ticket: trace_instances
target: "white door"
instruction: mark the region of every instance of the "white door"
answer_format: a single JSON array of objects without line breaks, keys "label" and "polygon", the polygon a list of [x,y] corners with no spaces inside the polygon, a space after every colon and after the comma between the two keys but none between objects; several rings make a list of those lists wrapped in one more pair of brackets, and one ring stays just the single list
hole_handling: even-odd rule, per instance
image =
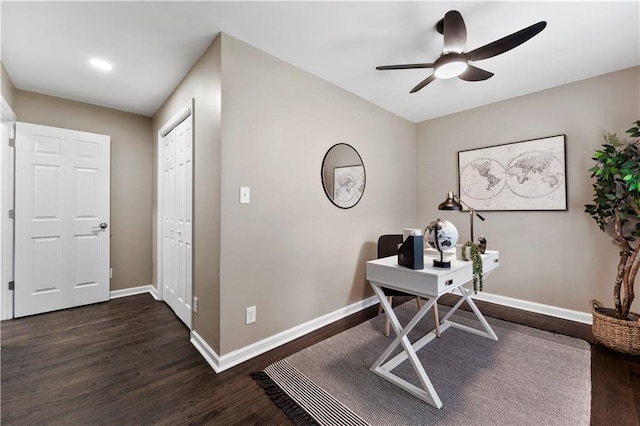
[{"label": "white door", "polygon": [[109,300],[110,237],[108,228],[110,216],[110,136],[17,122],[16,142],[15,259],[15,316],[18,317]]},{"label": "white door", "polygon": [[190,115],[161,140],[162,149],[163,179],[162,186],[163,190],[162,205],[163,228],[162,233],[163,240],[162,247],[162,297],[184,323],[190,328],[192,323],[192,201],[192,121]]}]

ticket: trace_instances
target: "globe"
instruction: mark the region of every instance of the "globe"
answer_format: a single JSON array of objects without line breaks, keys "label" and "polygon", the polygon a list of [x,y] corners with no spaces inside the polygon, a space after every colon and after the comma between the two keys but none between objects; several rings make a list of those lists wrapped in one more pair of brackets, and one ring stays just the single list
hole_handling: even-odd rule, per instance
[{"label": "globe", "polygon": [[[428,246],[440,251],[450,249],[454,247],[458,241],[459,235],[457,228],[449,221],[438,218],[430,223],[426,228],[424,234],[424,239]],[[436,244],[435,235],[437,235],[438,243],[438,247]]]}]

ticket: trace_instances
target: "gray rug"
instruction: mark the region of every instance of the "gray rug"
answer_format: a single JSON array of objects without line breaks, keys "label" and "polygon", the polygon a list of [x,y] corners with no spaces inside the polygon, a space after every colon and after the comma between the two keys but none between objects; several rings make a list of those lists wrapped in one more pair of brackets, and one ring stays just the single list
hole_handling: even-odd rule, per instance
[{"label": "gray rug", "polygon": [[[382,335],[384,314],[360,325],[308,348],[268,367],[262,375],[261,385],[278,405],[298,424],[312,423],[331,425],[357,424],[388,425],[588,425],[590,421],[591,382],[590,377],[590,347],[587,342],[498,320],[487,318],[500,340],[494,341],[452,328],[417,352],[443,404],[442,409],[436,409],[368,370],[393,339]],[[417,310],[415,303],[406,303],[395,309],[401,323],[406,324]],[[409,363],[405,361],[392,372],[418,386],[417,379]],[[412,343],[434,327],[428,314],[409,336]],[[457,311],[452,320],[475,327],[480,326],[470,312]],[[448,308],[440,305],[441,318]]]}]

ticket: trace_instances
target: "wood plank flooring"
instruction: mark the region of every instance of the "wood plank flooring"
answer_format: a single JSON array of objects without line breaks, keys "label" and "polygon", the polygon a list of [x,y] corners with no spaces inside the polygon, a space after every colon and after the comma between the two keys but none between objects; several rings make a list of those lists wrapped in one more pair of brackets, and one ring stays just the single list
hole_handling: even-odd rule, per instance
[{"label": "wood plank flooring", "polygon": [[[110,424],[125,425],[156,424],[287,425],[290,421],[270,401],[249,376],[250,372],[260,371],[269,364],[376,316],[377,306],[353,315],[219,374],[215,374],[189,342],[189,332],[166,305],[145,294],[117,299],[100,304],[2,322],[1,379],[1,420],[3,425],[66,424]],[[598,346],[592,346],[592,425],[640,425],[640,357],[623,356]],[[589,326],[485,303],[476,302],[486,315],[593,341]],[[444,299],[445,304],[453,304],[454,298]],[[395,298],[398,304],[409,299]]]}]

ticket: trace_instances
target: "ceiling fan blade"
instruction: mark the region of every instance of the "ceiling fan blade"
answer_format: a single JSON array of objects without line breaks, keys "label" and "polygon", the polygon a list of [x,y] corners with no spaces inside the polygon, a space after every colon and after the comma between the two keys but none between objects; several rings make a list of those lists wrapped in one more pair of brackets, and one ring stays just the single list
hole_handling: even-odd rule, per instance
[{"label": "ceiling fan blade", "polygon": [[488,79],[492,77],[494,73],[481,69],[471,65],[468,65],[467,69],[461,74],[457,77],[466,81],[480,81]]},{"label": "ceiling fan blade", "polygon": [[432,74],[413,88],[410,92],[410,93],[414,93],[420,90],[430,83],[434,80],[436,79],[435,74]]},{"label": "ceiling fan blade", "polygon": [[397,65],[393,65],[379,66],[375,68],[378,70],[389,70],[408,69],[431,68],[433,68],[434,64],[432,63],[420,63],[418,64],[409,64]]},{"label": "ceiling fan blade", "polygon": [[448,53],[452,52],[457,53],[461,53],[465,48],[467,37],[466,27],[463,19],[461,15],[458,11],[452,10],[445,14],[443,25],[444,44],[443,53]]},{"label": "ceiling fan blade", "polygon": [[539,33],[545,28],[547,24],[544,20],[486,45],[469,52],[467,54],[470,60],[475,61],[481,60],[496,56],[508,51],[516,47],[530,39]]}]

